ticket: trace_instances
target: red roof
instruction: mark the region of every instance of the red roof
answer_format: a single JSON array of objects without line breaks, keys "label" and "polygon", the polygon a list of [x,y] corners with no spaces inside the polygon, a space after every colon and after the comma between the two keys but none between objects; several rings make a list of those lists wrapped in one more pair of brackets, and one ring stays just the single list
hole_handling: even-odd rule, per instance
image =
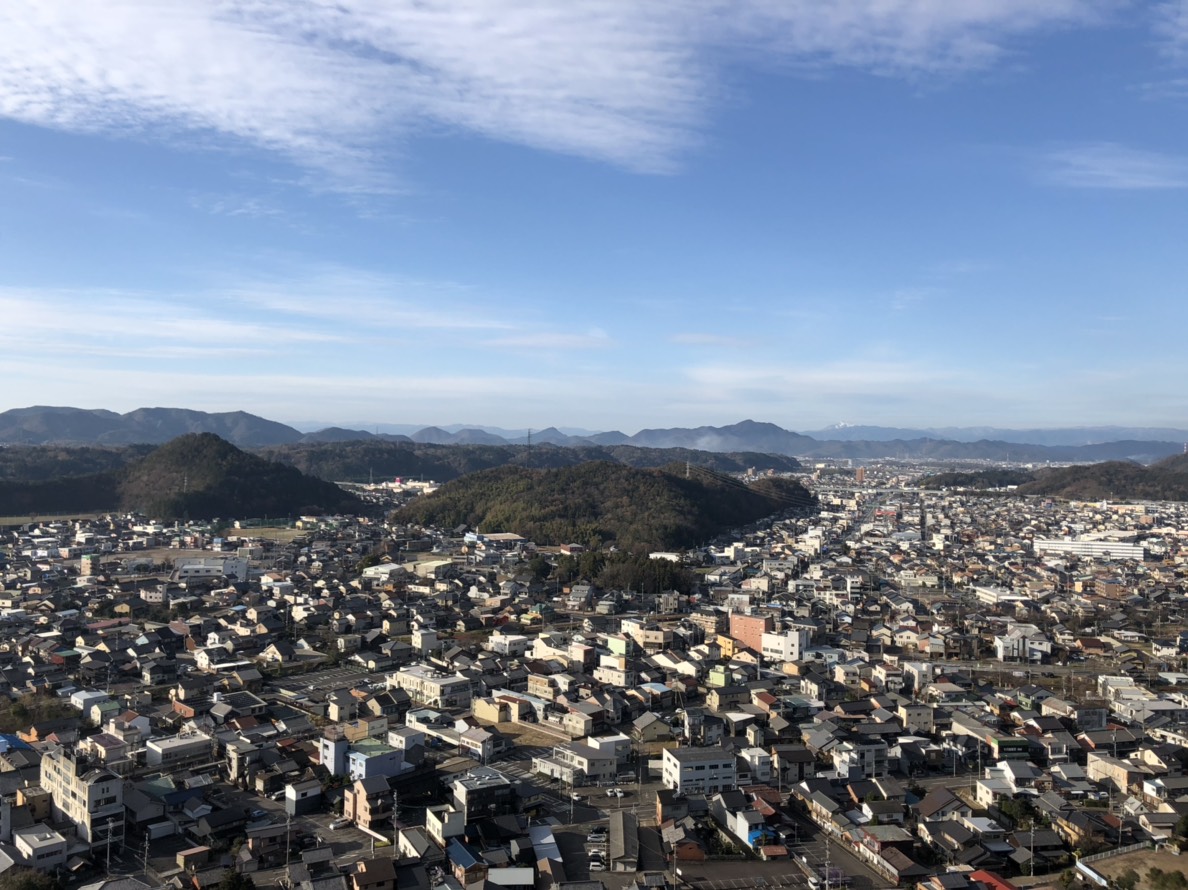
[{"label": "red roof", "polygon": [[986,885],[991,890],[1020,890],[1016,885],[994,873],[984,870],[978,870],[969,875],[970,881],[978,881]]}]

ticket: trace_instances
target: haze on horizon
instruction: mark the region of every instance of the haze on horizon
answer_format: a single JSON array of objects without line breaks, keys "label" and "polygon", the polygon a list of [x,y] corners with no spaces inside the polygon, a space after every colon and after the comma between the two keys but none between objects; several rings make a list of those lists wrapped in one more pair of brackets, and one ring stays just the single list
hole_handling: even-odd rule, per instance
[{"label": "haze on horizon", "polygon": [[730,424],[746,416],[800,431],[846,422],[906,427],[1184,426],[1188,415],[1184,230],[1188,181],[1188,9],[1179,0],[891,0],[744,0],[551,2],[238,0],[217,4],[13,0],[0,10],[0,409],[47,403],[124,411],[151,405],[252,412],[275,420],[619,429]]}]

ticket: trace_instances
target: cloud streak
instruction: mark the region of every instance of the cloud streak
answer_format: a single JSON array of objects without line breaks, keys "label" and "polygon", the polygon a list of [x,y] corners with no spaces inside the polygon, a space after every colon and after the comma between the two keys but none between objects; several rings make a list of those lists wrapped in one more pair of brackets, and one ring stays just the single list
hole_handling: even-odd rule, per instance
[{"label": "cloud streak", "polygon": [[1180,189],[1188,187],[1188,159],[1134,148],[1111,142],[1105,142],[1060,149],[1050,152],[1044,160],[1043,178],[1051,184],[1074,188],[1120,190],[1147,190]]},{"label": "cloud streak", "polygon": [[630,0],[334,0],[231,0],[153,4],[128,0],[78,0],[72,3],[12,0],[0,6],[0,117],[77,133],[128,134],[222,148],[246,147],[280,154],[339,190],[383,191],[396,185],[391,172],[401,146],[425,131],[458,131],[647,172],[673,171],[691,146],[718,96],[721,67],[745,58],[776,64],[845,66],[895,76],[968,70],[991,64],[1009,50],[1012,40],[1038,30],[1098,24],[1118,4],[1112,0],[879,0],[654,0],[645,4]]}]

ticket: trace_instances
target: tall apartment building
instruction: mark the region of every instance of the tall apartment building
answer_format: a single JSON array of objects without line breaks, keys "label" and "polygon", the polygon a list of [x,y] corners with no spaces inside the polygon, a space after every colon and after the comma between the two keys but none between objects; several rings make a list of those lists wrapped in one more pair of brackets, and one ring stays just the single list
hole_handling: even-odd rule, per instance
[{"label": "tall apartment building", "polygon": [[774,628],[774,618],[770,615],[763,615],[753,616],[736,613],[732,613],[730,617],[729,632],[730,637],[755,652],[762,652],[762,634],[773,632]]},{"label": "tall apartment building", "polygon": [[707,637],[711,637],[723,631],[726,623],[724,613],[714,610],[695,611],[686,617],[690,622],[702,629]]},{"label": "tall apartment building", "polygon": [[46,750],[41,761],[40,786],[51,795],[54,817],[68,820],[76,826],[79,840],[88,843],[93,850],[112,843],[123,844],[125,820],[123,798],[123,779],[111,771],[101,767],[93,760],[61,745],[51,745]]}]

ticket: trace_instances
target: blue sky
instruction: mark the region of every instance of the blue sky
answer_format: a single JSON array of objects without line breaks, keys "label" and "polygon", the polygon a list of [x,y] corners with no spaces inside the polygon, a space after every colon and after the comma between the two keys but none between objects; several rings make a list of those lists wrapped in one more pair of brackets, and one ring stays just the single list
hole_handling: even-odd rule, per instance
[{"label": "blue sky", "polygon": [[1188,3],[1109,0],[606,0],[588,1],[235,0],[149,4],[127,0],[9,0],[0,11],[0,410],[42,403],[127,410],[148,405],[251,411],[285,422],[552,425],[605,429],[730,423],[750,416],[802,431],[835,422],[926,426],[1184,425],[1188,420],[1185,275],[1188,270]]}]

